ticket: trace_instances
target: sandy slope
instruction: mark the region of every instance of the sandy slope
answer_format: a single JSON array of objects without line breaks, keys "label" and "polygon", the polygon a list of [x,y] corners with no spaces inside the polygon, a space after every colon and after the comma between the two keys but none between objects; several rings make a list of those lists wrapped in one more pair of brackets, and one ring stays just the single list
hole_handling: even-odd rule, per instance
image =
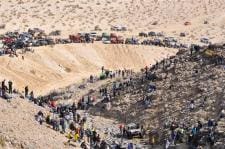
[{"label": "sandy slope", "polygon": [[[0,115],[1,119],[0,124],[0,136],[4,136],[7,140],[7,144],[6,148],[20,148],[22,143],[23,147],[25,147],[38,149],[39,148],[43,148],[45,147],[51,149],[59,149],[66,148],[63,143],[63,142],[67,141],[65,137],[58,132],[56,132],[53,130],[44,126],[39,125],[36,121],[35,122],[34,116],[39,110],[43,110],[42,108],[38,107],[35,105],[29,103],[23,99],[14,99],[13,102],[9,103],[0,98]],[[8,143],[11,142],[11,144]]]},{"label": "sandy slope", "polygon": [[[89,31],[93,29],[95,25],[99,25],[104,31],[110,29],[110,25],[117,25],[121,24],[127,26],[129,30],[126,34],[132,34],[144,30],[156,30],[163,31],[171,35],[178,36],[181,31],[186,32],[189,34],[185,41],[194,40],[198,41],[200,37],[205,36],[213,39],[213,41],[220,41],[225,38],[225,25],[224,27],[225,19],[225,5],[224,0],[18,0],[1,0],[0,19],[2,24],[6,24],[6,30],[0,30],[0,32],[4,32],[7,30],[18,29],[22,31],[30,27],[40,27],[50,32],[51,30],[58,29],[63,30],[64,35],[67,35],[71,33],[83,31]],[[190,26],[185,26],[183,25],[185,21],[189,21],[193,24]],[[205,25],[203,24],[204,20],[208,20],[209,24]],[[159,23],[156,25],[152,25],[155,21]]]},{"label": "sandy slope", "polygon": [[11,58],[7,56],[0,57],[0,70],[1,68],[0,76],[0,80],[4,79],[11,80],[15,81],[16,88],[23,89],[25,85],[29,85],[30,89],[34,90],[36,94],[39,93],[45,93],[53,89],[55,89],[74,83],[90,76],[92,74],[99,74],[102,66],[113,70],[121,68],[122,69],[124,68],[138,70],[143,67],[163,58],[176,53],[176,50],[170,49],[165,49],[157,47],[138,46],[118,45],[104,45],[96,43],[94,44],[87,44],[57,45],[53,47],[42,47],[35,49],[35,53],[28,53],[24,55],[25,59],[22,61],[21,55],[16,58]]}]

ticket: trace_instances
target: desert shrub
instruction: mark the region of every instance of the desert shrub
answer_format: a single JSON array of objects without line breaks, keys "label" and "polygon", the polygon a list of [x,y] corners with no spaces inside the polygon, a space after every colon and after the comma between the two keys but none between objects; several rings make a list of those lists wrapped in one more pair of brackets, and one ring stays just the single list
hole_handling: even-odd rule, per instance
[{"label": "desert shrub", "polygon": [[6,143],[5,142],[5,138],[1,137],[0,138],[0,147],[5,147]]},{"label": "desert shrub", "polygon": [[69,73],[69,72],[73,71],[69,68],[67,67],[66,66],[65,71]]},{"label": "desert shrub", "polygon": [[1,24],[0,27],[0,29],[5,29],[5,24]]}]

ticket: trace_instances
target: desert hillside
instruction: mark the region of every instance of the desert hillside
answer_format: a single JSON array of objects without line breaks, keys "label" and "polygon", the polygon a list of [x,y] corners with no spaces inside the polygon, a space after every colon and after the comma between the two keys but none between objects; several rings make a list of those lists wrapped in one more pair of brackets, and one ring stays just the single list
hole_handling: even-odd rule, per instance
[{"label": "desert hillside", "polygon": [[[143,31],[156,30],[163,31],[174,36],[179,35],[180,31],[189,33],[185,41],[194,40],[199,40],[200,37],[205,36],[216,41],[221,41],[221,38],[224,37],[225,25],[224,27],[225,19],[225,5],[223,0],[169,0],[171,1],[163,0],[111,0],[113,1],[105,0],[30,0],[6,0],[1,2],[0,17],[1,23],[6,25],[5,29],[0,31],[1,32],[16,30],[24,31],[28,28],[39,27],[48,31],[56,30],[57,29],[62,30],[64,35],[67,35],[75,32],[88,31],[93,30],[94,26],[98,25],[104,31],[110,30],[110,25],[122,25],[127,26],[128,30],[125,34],[131,34]],[[183,26],[186,21],[192,22],[190,26]],[[203,21],[208,21],[208,23],[204,25]]]},{"label": "desert hillside", "polygon": [[0,60],[1,66],[0,79],[12,80],[15,84],[15,87],[22,91],[27,84],[30,88],[30,89],[35,91],[36,94],[43,94],[55,89],[75,83],[76,81],[80,81],[84,78],[88,78],[91,74],[98,75],[100,74],[102,65],[103,67],[113,70],[120,69],[133,69],[138,71],[143,67],[147,65],[155,63],[155,61],[166,57],[175,54],[177,50],[173,49],[167,49],[156,47],[139,46],[125,45],[104,45],[96,43],[97,44],[85,44],[81,45],[77,44],[65,45],[56,45],[53,47],[44,47],[36,48],[34,53],[26,53],[23,60],[21,55],[17,57],[12,58],[8,56],[1,57]]},{"label": "desert hillside", "polygon": [[2,142],[7,143],[4,145],[7,149],[14,148],[42,148],[45,146],[51,146],[51,148],[56,148],[60,149],[62,148],[66,148],[63,143],[63,142],[67,141],[64,135],[60,135],[60,134],[46,127],[41,126],[38,122],[35,121],[34,116],[39,110],[45,111],[44,108],[38,107],[22,99],[14,99],[12,103],[7,102],[2,99],[0,99],[0,105],[1,103],[0,110],[0,116],[2,120],[1,119],[0,128],[1,126],[0,133],[0,140],[4,140],[5,141],[0,141],[1,143],[0,148],[2,147]]},{"label": "desert hillside", "polygon": [[[138,148],[156,148],[168,146],[168,148],[186,148],[181,145],[193,148],[224,148],[225,136],[224,68],[225,64],[224,42],[225,36],[225,0],[0,0],[0,81],[7,80],[0,86],[0,147],[13,148],[45,149],[80,148],[86,139],[81,137],[79,142],[75,135],[81,135],[81,128],[85,133],[86,137],[90,137],[90,142],[86,142],[91,149],[98,146],[101,141],[109,146],[119,145],[126,146],[132,142]],[[24,97],[20,96],[25,86],[29,86],[29,95]],[[67,142],[66,135],[72,130],[73,135],[71,144]],[[35,120],[35,116],[40,109],[44,113],[41,119]],[[125,27],[123,31],[111,31],[112,26]],[[37,121],[42,122],[42,118],[46,118],[49,113],[50,122],[46,121],[41,126]],[[115,72],[109,75],[107,70],[112,70]],[[9,80],[13,81],[13,87],[7,87],[11,85]],[[12,91],[12,89],[18,89],[19,93]],[[89,79],[90,75],[94,75],[93,79]],[[34,90],[34,97],[30,92]],[[137,130],[139,134],[132,134]],[[49,34],[59,32],[57,35]],[[119,69],[127,71],[114,71]],[[103,65],[106,70],[101,70]],[[89,126],[84,128],[84,123]],[[99,133],[101,138],[96,138]],[[75,127],[71,129],[70,124]],[[131,123],[131,128],[127,127]]]}]

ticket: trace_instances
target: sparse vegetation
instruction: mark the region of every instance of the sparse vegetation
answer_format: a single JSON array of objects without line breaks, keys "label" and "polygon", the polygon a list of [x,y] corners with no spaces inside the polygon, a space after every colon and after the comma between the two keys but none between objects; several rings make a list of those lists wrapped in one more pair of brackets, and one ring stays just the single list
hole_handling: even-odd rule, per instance
[{"label": "sparse vegetation", "polygon": [[65,71],[69,73],[70,72],[72,71],[71,68],[65,67]]},{"label": "sparse vegetation", "polygon": [[6,145],[5,138],[1,136],[0,137],[0,147],[5,147]]},{"label": "sparse vegetation", "polygon": [[31,70],[30,72],[35,75],[36,73],[36,71],[35,70]]}]

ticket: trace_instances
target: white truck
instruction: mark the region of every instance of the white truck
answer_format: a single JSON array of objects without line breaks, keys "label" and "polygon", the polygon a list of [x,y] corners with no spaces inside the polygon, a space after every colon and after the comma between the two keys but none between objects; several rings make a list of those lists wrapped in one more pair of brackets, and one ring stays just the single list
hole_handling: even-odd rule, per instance
[{"label": "white truck", "polygon": [[132,138],[137,136],[141,138],[143,137],[143,131],[138,124],[132,123],[131,123],[125,126],[125,133],[128,139],[132,139]]}]

